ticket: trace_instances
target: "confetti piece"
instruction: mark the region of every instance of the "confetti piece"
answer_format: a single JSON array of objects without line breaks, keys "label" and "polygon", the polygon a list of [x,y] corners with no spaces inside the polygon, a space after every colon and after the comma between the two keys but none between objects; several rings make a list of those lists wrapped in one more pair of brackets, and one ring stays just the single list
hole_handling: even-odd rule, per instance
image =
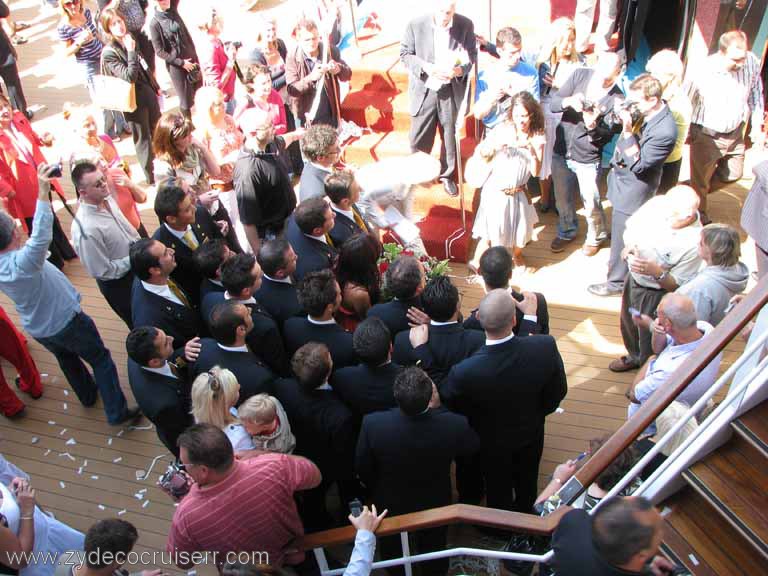
[{"label": "confetti piece", "polygon": [[124,433],[125,431],[126,430],[122,429],[116,434],[117,437],[121,437]]},{"label": "confetti piece", "polygon": [[66,445],[76,445],[76,442],[74,438],[70,438],[66,443]]},{"label": "confetti piece", "polygon": [[564,409],[559,407],[556,409],[556,413],[560,414],[564,413]]},{"label": "confetti piece", "polygon": [[131,426],[130,425],[129,430],[151,430],[155,427],[151,424],[148,425],[144,426]]},{"label": "confetti piece", "polygon": [[72,456],[72,455],[67,452],[65,452],[58,455],[61,457],[66,457],[73,461],[77,460]]},{"label": "confetti piece", "polygon": [[65,403],[63,403],[63,410],[68,410],[68,405],[65,401]]},{"label": "confetti piece", "polygon": [[673,510],[669,507],[665,507],[661,510],[660,515],[663,517],[665,517],[669,515],[672,511]]},{"label": "confetti piece", "polygon": [[68,396],[69,395],[69,391],[67,390],[63,390],[63,392],[64,396]]},{"label": "confetti piece", "polygon": [[62,481],[60,481],[59,484],[62,489],[65,489],[66,488],[66,484]]},{"label": "confetti piece", "polygon": [[148,489],[146,488],[144,488],[140,490],[139,489],[138,493],[143,494],[145,494],[146,493]]},{"label": "confetti piece", "polygon": [[144,497],[144,495],[140,493],[137,493],[133,496],[138,500],[142,500]]},{"label": "confetti piece", "polygon": [[110,438],[108,438],[107,444],[111,446],[113,442],[113,440],[110,436]]},{"label": "confetti piece", "polygon": [[78,475],[82,475],[83,469],[82,465],[80,468],[79,466],[77,473]]},{"label": "confetti piece", "polygon": [[147,500],[142,504],[142,508],[145,508],[149,506],[150,502],[151,501]]},{"label": "confetti piece", "polygon": [[92,475],[89,477],[93,480],[98,480],[99,478],[100,477],[96,475]]},{"label": "confetti piece", "polygon": [[47,377],[50,375],[46,373],[41,373],[40,376],[43,377]]},{"label": "confetti piece", "polygon": [[113,460],[113,463],[118,463],[122,461],[122,457],[118,457]]},{"label": "confetti piece", "polygon": [[100,504],[99,503],[98,508],[103,511],[104,510],[106,510],[106,507]]},{"label": "confetti piece", "polygon": [[33,444],[37,444],[39,442],[39,438],[37,437],[32,437],[31,442]]},{"label": "confetti piece", "polygon": [[65,428],[60,431],[59,435],[62,436],[67,432],[67,429]]},{"label": "confetti piece", "polygon": [[48,423],[50,425],[55,425],[56,423],[55,421],[49,420]]},{"label": "confetti piece", "polygon": [[124,515],[127,511],[126,509],[123,509],[117,512],[118,516]]},{"label": "confetti piece", "polygon": [[44,456],[48,456],[51,452],[51,449],[47,449],[44,454]]},{"label": "confetti piece", "polygon": [[698,566],[700,563],[696,557],[692,554],[689,554],[688,556],[691,561],[694,565],[694,566]]},{"label": "confetti piece", "polygon": [[83,463],[83,467],[87,467],[88,463],[88,461],[86,458]]}]

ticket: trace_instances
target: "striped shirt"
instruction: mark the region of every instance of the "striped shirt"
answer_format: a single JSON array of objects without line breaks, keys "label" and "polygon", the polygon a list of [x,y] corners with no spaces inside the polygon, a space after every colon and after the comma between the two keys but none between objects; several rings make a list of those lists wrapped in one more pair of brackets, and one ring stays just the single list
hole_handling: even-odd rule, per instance
[{"label": "striped shirt", "polygon": [[724,68],[723,56],[719,53],[712,54],[705,59],[701,68],[692,76],[689,87],[689,95],[693,110],[691,123],[721,133],[729,133],[739,127],[751,114],[752,130],[759,132],[763,122],[763,88],[760,73],[760,61],[752,52],[747,52],[745,64],[738,70],[729,71]]},{"label": "striped shirt", "polygon": [[99,61],[101,56],[102,48],[102,44],[99,38],[98,31],[93,21],[90,9],[86,8],[84,12],[85,24],[80,27],[74,27],[68,24],[63,23],[59,25],[57,30],[59,39],[67,43],[77,43],[80,38],[90,32],[92,39],[84,44],[75,54],[77,62],[84,62]]},{"label": "striped shirt", "polygon": [[295,505],[294,492],[315,487],[320,483],[321,476],[317,467],[307,459],[283,454],[266,454],[242,461],[235,461],[234,470],[223,480],[211,486],[201,487],[195,484],[179,505],[174,515],[166,547],[168,552],[188,552],[203,551],[216,552],[218,563],[224,562],[227,551],[266,552],[269,556],[261,561],[279,567],[285,562],[293,564],[301,561],[303,554],[299,552],[289,553],[287,549],[298,550],[298,540],[304,535],[303,526]]}]

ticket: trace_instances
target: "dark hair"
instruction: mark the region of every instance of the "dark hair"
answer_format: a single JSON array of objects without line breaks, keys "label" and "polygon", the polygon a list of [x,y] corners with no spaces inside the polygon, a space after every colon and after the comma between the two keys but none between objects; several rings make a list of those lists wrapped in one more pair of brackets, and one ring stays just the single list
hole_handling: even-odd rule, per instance
[{"label": "dark hair", "polygon": [[150,277],[150,268],[160,266],[159,259],[151,254],[150,249],[153,244],[158,241],[151,238],[142,238],[132,243],[129,248],[129,257],[132,273],[141,280],[148,280]]},{"label": "dark hair", "polygon": [[8,214],[0,209],[0,250],[4,250],[11,244],[16,226],[15,220]]},{"label": "dark hair", "polygon": [[340,287],[352,282],[366,288],[372,305],[378,302],[380,295],[381,274],[378,265],[378,260],[382,251],[382,245],[374,235],[360,233],[350,237],[341,245],[336,273]]},{"label": "dark hair", "polygon": [[175,178],[170,178],[162,182],[158,185],[154,205],[154,210],[159,220],[160,224],[166,223],[167,218],[173,216],[177,216],[179,212],[179,207],[187,195],[186,193]]},{"label": "dark hair", "polygon": [[528,135],[544,133],[544,117],[542,109],[540,105],[536,100],[533,95],[526,91],[522,91],[517,93],[512,97],[509,109],[508,116],[510,120],[513,118],[513,113],[515,106],[520,105],[529,113],[529,126]]},{"label": "dark hair", "polygon": [[296,208],[294,212],[294,218],[297,225],[302,233],[310,235],[317,228],[322,228],[324,224],[326,212],[331,209],[327,202],[321,197],[312,197],[301,202]]},{"label": "dark hair", "polygon": [[149,326],[141,326],[133,329],[128,335],[126,341],[126,348],[128,356],[134,361],[142,366],[147,366],[151,360],[158,357],[155,342],[159,333],[157,328]]},{"label": "dark hair", "polygon": [[310,272],[303,278],[299,284],[297,293],[298,301],[302,308],[311,316],[321,316],[329,304],[335,303],[337,296],[336,279],[331,270],[326,269],[320,271]]},{"label": "dark hair", "polygon": [[[106,7],[99,13],[99,21],[102,33],[109,42],[117,41],[111,34],[110,29],[111,24],[115,19],[119,19],[125,21],[123,17],[118,13],[116,8],[112,7]],[[130,35],[130,32],[126,33]]]},{"label": "dark hair", "polygon": [[79,197],[79,191],[82,185],[82,181],[84,176],[98,171],[98,167],[93,163],[86,161],[76,163],[71,172],[71,178],[76,191]]},{"label": "dark hair", "polygon": [[338,134],[335,128],[328,125],[320,124],[316,124],[307,129],[301,140],[301,150],[310,161],[317,161],[321,156],[326,156],[329,148],[338,141]]},{"label": "dark hair", "polygon": [[432,381],[428,375],[420,368],[416,367],[408,367],[398,374],[394,382],[393,389],[395,399],[401,411],[407,415],[414,416],[423,413],[428,407],[432,394]]},{"label": "dark hair", "polygon": [[604,502],[595,512],[592,519],[592,539],[596,550],[604,560],[613,566],[620,566],[625,564],[641,551],[649,548],[652,544],[655,530],[653,525],[644,524],[637,520],[637,513],[645,512],[653,508],[651,502],[643,497],[622,498],[614,497]]},{"label": "dark hair", "polygon": [[234,461],[234,451],[231,443],[223,431],[215,425],[204,423],[191,425],[178,437],[178,447],[186,449],[190,464],[203,465],[214,471],[221,473],[227,471],[232,465]]},{"label": "dark hair", "polygon": [[240,306],[245,306],[234,301],[226,301],[218,304],[212,309],[209,320],[209,326],[211,334],[216,341],[226,346],[230,346],[234,344],[237,336],[236,332],[237,328],[245,324],[245,322],[242,315],[238,313]]},{"label": "dark hair", "polygon": [[512,27],[504,27],[497,32],[496,39],[496,46],[499,48],[506,44],[511,44],[517,46],[522,43],[522,38],[520,32],[516,29]]},{"label": "dark hair", "polygon": [[247,92],[251,93],[253,90],[251,86],[257,76],[265,75],[271,79],[271,74],[269,68],[263,64],[259,63],[248,65],[244,75],[243,82]]},{"label": "dark hair", "polygon": [[163,112],[155,127],[152,142],[152,148],[154,153],[157,158],[164,160],[171,164],[175,168],[181,166],[186,156],[177,147],[176,140],[184,137],[191,133],[193,127],[190,121],[178,110]]},{"label": "dark hair", "polygon": [[252,254],[243,253],[235,255],[223,264],[221,268],[221,283],[231,296],[238,296],[245,289],[251,287],[254,283],[252,271],[256,263],[256,259]]},{"label": "dark hair", "polygon": [[307,392],[311,392],[326,382],[332,367],[332,362],[329,350],[325,344],[314,342],[309,342],[298,349],[294,354],[291,361],[291,368],[301,389]]},{"label": "dark hair", "polygon": [[333,203],[338,205],[343,199],[351,197],[351,187],[354,181],[354,175],[349,171],[337,171],[325,177],[324,182],[324,186],[325,194]]},{"label": "dark hair", "polygon": [[291,246],[285,238],[280,237],[275,239],[266,241],[261,244],[258,254],[257,260],[264,274],[274,278],[279,270],[285,268],[287,263],[285,258],[285,254]]},{"label": "dark hair", "polygon": [[496,246],[487,249],[481,256],[480,261],[480,272],[486,286],[489,290],[496,289],[506,289],[512,274],[513,267],[513,260],[506,248],[502,246]]},{"label": "dark hair", "polygon": [[292,34],[295,36],[298,31],[301,30],[317,31],[318,29],[317,25],[315,21],[309,18],[305,17],[300,17],[300,18],[295,25]]},{"label": "dark hair", "polygon": [[353,337],[353,347],[356,354],[362,362],[372,367],[380,365],[387,361],[391,347],[391,334],[385,323],[378,317],[371,316],[359,323],[354,332]]},{"label": "dark hair", "polygon": [[[615,458],[608,466],[605,470],[598,475],[594,482],[601,490],[610,491],[631,469],[638,460],[638,454],[634,445],[630,445]],[[595,454],[610,437],[610,434],[605,436],[593,439],[589,442],[590,454]]]},{"label": "dark hair", "polygon": [[422,276],[421,267],[418,259],[413,256],[406,256],[400,255],[387,269],[385,275],[386,286],[393,296],[399,299],[404,300],[414,297],[422,281]]},{"label": "dark hair", "polygon": [[648,73],[644,73],[636,77],[629,86],[629,90],[633,91],[637,91],[641,93],[645,99],[654,98],[661,100],[663,93],[663,87],[657,78]]},{"label": "dark hair", "polygon": [[116,555],[126,556],[133,548],[138,538],[137,529],[130,523],[124,520],[116,518],[108,518],[97,521],[89,528],[85,536],[83,549],[87,568],[96,569],[103,568],[112,563],[103,561],[110,557],[114,561]]},{"label": "dark hair", "polygon": [[452,283],[448,277],[442,276],[438,276],[428,281],[421,295],[421,300],[424,311],[431,319],[440,322],[448,322],[456,312],[459,302],[459,294],[458,290]]},{"label": "dark hair", "polygon": [[224,253],[227,246],[226,241],[222,239],[212,239],[202,243],[194,253],[194,260],[199,271],[203,277],[210,279],[215,279],[218,273],[220,268],[225,261]]}]

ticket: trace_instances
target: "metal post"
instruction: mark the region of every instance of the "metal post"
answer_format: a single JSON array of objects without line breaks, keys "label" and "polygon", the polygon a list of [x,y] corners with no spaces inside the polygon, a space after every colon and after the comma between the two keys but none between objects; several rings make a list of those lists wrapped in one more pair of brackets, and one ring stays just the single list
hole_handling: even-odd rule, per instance
[{"label": "metal post", "polygon": [[359,50],[358,33],[356,24],[356,20],[354,4],[355,0],[349,0],[349,4],[350,12],[352,22],[352,26],[354,37],[355,45]]},{"label": "metal post", "polygon": [[[402,551],[403,553],[403,558],[406,559],[410,558],[410,552],[409,543],[408,532],[401,532],[400,534]],[[404,566],[405,570],[405,576],[412,576],[412,566],[410,561],[406,561]]]}]

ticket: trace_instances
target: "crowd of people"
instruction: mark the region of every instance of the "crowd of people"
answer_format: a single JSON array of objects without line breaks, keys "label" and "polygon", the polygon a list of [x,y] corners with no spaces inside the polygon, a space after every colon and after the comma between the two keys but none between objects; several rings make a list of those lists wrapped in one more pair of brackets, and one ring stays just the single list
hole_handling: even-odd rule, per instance
[{"label": "crowd of people", "polygon": [[[419,257],[404,252],[381,272],[381,231],[359,202],[364,192],[350,169],[340,168],[341,84],[353,75],[339,52],[338,10],[320,3],[330,17],[316,22],[317,9],[298,15],[291,43],[277,37],[275,21],[265,19],[253,42],[221,41],[225,20],[213,9],[188,27],[178,10],[179,0],[128,1],[58,0],[58,39],[77,62],[94,103],[102,100],[97,76],[108,75],[132,85],[137,105],[131,111],[95,110],[81,103],[66,105],[68,170],[79,201],[68,238],[52,208],[52,192],[64,199],[62,166],[47,161],[43,151],[55,137],[35,132],[23,93],[9,37],[0,29],[0,57],[7,96],[0,95],[0,290],[14,303],[24,331],[53,354],[81,404],[91,407],[100,394],[110,426],[149,418],[183,481],[167,544],[169,553],[264,551],[274,567],[316,574],[316,561],[298,546],[302,534],[343,525],[351,501],[376,503],[349,518],[359,533],[346,574],[368,574],[375,547],[374,533],[385,514],[403,514],[451,504],[453,464],[459,501],[526,513],[549,513],[560,504],[557,491],[579,466],[573,459],[558,467],[544,492],[537,489],[545,420],[567,396],[567,380],[543,293],[517,292],[509,284],[539,216],[529,197],[532,181],[540,185],[540,210],[558,212],[554,253],[579,237],[578,197],[586,210],[586,231],[581,252],[589,258],[610,243],[608,279],[588,289],[597,296],[621,295],[621,335],[628,353],[609,365],[614,372],[638,371],[627,392],[629,418],[722,321],[734,297],[745,290],[750,272],[740,260],[739,232],[709,220],[707,194],[743,176],[746,128],[753,146],[764,146],[763,95],[758,62],[741,30],[727,31],[706,64],[683,81],[683,63],[674,51],[662,50],[648,61],[647,72],[628,80],[621,56],[608,47],[615,2],[603,1],[592,54],[583,25],[596,2],[580,2],[576,22],[562,17],[551,24],[551,40],[537,53],[525,53],[519,31],[504,26],[489,43],[449,0],[408,24],[399,52],[409,74],[410,150],[430,153],[438,130],[442,138],[439,179],[448,196],[457,196],[456,120],[480,49],[497,59],[480,72],[472,108],[485,130],[475,152],[482,191],[471,234],[477,241],[470,263],[487,291],[478,308],[464,318],[460,292],[447,276],[429,277]],[[554,537],[557,573],[590,573],[583,540],[591,534],[600,556],[619,573],[637,573],[645,563],[666,570],[664,559],[655,560],[659,517],[647,501],[618,499],[603,506],[591,521],[582,512],[566,515]],[[137,529],[120,519],[99,521],[85,536],[39,512],[27,478],[16,469],[2,495],[1,551],[132,550]],[[127,329],[128,379],[136,404],[126,401],[111,354],[66,274],[65,262],[77,257]],[[45,392],[22,335],[0,308],[1,356],[18,368],[18,388],[37,399]],[[764,223],[768,170],[763,162],[744,210],[743,228],[756,239],[759,275],[768,269]],[[717,356],[676,400],[689,407],[710,388],[720,367]],[[445,547],[446,530],[435,528],[411,534],[412,552]],[[23,416],[23,402],[0,379],[0,409],[8,418]],[[157,57],[164,61],[179,108],[164,109],[165,94],[155,76]],[[114,144],[130,134],[142,175],[134,174]],[[113,573],[120,563],[93,563],[57,574],[79,576]],[[590,509],[618,479],[606,472],[586,494]],[[153,196],[158,226],[151,237],[138,207]],[[685,141],[690,141],[691,186],[678,183]],[[398,538],[383,538],[381,557],[400,556]],[[600,195],[606,172],[612,215],[609,227]],[[643,537],[624,550],[613,526]],[[45,543],[36,539],[38,521],[62,537]],[[223,573],[258,574],[259,567],[225,565]],[[425,572],[446,573],[444,560],[425,564]],[[1,565],[30,574],[33,568],[0,560]],[[672,406],[658,428],[680,415]],[[643,436],[650,443],[658,432],[654,425]]]}]

